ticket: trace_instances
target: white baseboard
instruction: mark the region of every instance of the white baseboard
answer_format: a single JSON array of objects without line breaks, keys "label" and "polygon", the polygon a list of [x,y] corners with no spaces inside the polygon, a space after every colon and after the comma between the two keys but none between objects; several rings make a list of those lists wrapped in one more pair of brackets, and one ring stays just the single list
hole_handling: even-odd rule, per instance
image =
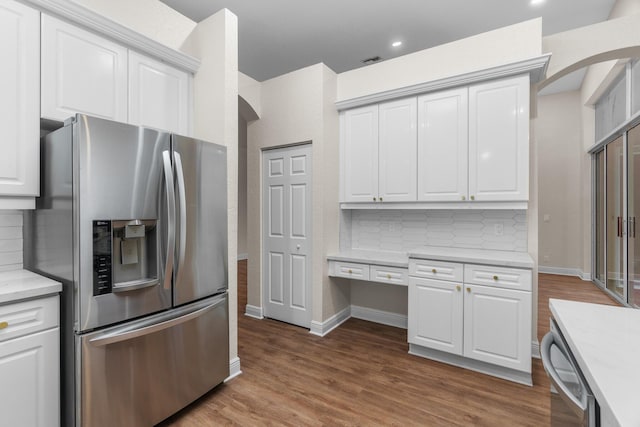
[{"label": "white baseboard", "polygon": [[407,329],[407,316],[395,313],[359,306],[351,305],[351,317],[395,327]]},{"label": "white baseboard", "polygon": [[263,308],[247,304],[245,308],[245,315],[256,319],[262,319],[264,318],[263,313]]},{"label": "white baseboard", "polygon": [[323,337],[343,323],[351,317],[351,306],[348,306],[342,310],[323,322],[311,321],[310,333],[312,334]]},{"label": "white baseboard", "polygon": [[566,268],[546,266],[538,266],[538,272],[540,273],[561,275],[570,276],[574,276],[579,278],[585,281],[591,281],[591,273],[586,273],[581,270],[577,268]]},{"label": "white baseboard", "polygon": [[242,372],[240,366],[240,361],[239,357],[237,357],[229,361],[229,369],[230,373],[229,377],[224,380],[224,382],[227,382],[238,376],[243,373]]},{"label": "white baseboard", "polygon": [[237,259],[238,261],[243,260],[247,260],[248,258],[248,253],[238,253],[237,255]]}]

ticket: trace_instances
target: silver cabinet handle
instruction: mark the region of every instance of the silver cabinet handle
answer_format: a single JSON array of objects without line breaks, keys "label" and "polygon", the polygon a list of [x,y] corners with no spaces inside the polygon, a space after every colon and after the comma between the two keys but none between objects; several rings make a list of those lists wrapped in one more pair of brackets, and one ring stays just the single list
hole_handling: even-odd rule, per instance
[{"label": "silver cabinet handle", "polygon": [[179,233],[179,246],[176,273],[176,283],[180,283],[183,270],[184,260],[185,259],[187,226],[186,199],[184,177],[184,172],[180,154],[174,151],[174,157],[176,168],[179,202]]},{"label": "silver cabinet handle", "polygon": [[164,282],[164,289],[171,289],[174,256],[175,244],[175,223],[176,219],[175,206],[175,195],[174,190],[173,175],[169,151],[166,150],[162,152],[165,180],[165,186],[167,198],[167,230],[168,234],[167,239],[167,249]]}]

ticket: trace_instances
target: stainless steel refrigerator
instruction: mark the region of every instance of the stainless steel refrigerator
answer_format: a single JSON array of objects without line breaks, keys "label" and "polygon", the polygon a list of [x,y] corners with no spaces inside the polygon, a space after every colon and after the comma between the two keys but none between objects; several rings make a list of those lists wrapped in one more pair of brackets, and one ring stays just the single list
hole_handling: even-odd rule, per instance
[{"label": "stainless steel refrigerator", "polygon": [[41,143],[41,192],[35,211],[25,212],[25,264],[27,268],[62,282],[61,324],[63,426],[148,426],[156,424],[184,407],[223,381],[229,374],[228,313],[226,147],[158,131],[77,114],[61,128],[43,137]]}]

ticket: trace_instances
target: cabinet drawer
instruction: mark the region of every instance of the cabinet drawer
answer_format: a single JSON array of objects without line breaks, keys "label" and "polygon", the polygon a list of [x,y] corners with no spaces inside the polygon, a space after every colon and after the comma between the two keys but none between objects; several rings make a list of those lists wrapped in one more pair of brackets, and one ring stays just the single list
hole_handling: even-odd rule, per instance
[{"label": "cabinet drawer", "polygon": [[369,280],[369,265],[367,264],[350,263],[339,261],[332,261],[330,268],[332,276],[363,280]]},{"label": "cabinet drawer", "polygon": [[532,275],[531,270],[506,268],[500,267],[465,264],[464,281],[465,283],[482,285],[527,291],[531,291],[532,285]]},{"label": "cabinet drawer", "polygon": [[379,282],[407,286],[408,282],[408,271],[406,268],[390,267],[385,266],[371,265],[370,268],[370,275],[369,280]]},{"label": "cabinet drawer", "polygon": [[428,260],[416,259],[410,259],[409,266],[409,274],[413,276],[460,282],[463,280],[463,264]]},{"label": "cabinet drawer", "polygon": [[0,342],[59,326],[59,306],[58,295],[55,296],[8,304],[4,305],[0,305],[0,327],[4,326],[0,331]]}]

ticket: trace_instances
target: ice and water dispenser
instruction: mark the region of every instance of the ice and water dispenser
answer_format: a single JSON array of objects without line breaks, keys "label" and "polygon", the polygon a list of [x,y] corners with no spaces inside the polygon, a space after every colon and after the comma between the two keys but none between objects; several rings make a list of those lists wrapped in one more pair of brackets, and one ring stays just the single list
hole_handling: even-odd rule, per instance
[{"label": "ice and water dispenser", "polygon": [[139,220],[93,220],[93,284],[94,296],[133,290],[158,284],[157,245],[157,220]]}]

